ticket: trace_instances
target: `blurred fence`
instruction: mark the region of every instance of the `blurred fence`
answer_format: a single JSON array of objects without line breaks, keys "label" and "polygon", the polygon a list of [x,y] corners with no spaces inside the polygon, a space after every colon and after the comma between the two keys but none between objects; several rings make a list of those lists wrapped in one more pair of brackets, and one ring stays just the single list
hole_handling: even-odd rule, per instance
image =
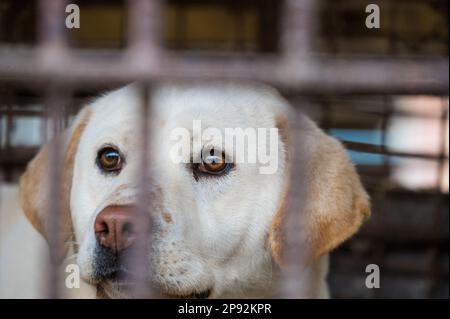
[{"label": "blurred fence", "polygon": [[[364,1],[325,1],[303,0],[268,1],[211,1],[206,5],[215,6],[213,11],[196,10],[207,1],[150,1],[140,0],[118,1],[78,1],[82,9],[95,3],[100,6],[119,7],[117,34],[104,43],[114,43],[106,49],[83,48],[82,43],[91,45],[99,40],[86,39],[86,34],[73,34],[64,28],[65,1],[40,0],[31,5],[26,1],[7,1],[0,6],[0,129],[1,136],[0,175],[3,182],[15,182],[42,142],[40,126],[49,119],[60,123],[54,127],[65,126],[87,98],[102,90],[138,80],[149,85],[164,80],[223,79],[238,81],[257,80],[277,87],[299,109],[309,114],[325,129],[342,140],[350,151],[373,201],[373,217],[358,235],[332,254],[330,282],[332,295],[339,297],[448,297],[448,3],[444,1],[379,1],[382,12],[382,28],[377,32],[364,28]],[[406,118],[430,119],[427,127],[439,132],[431,138],[440,145],[430,151],[425,147],[403,148],[397,145],[407,134],[396,125]],[[202,25],[195,17],[207,18],[212,12],[230,24],[227,37],[218,38],[213,34],[195,34],[195,23]],[[365,265],[376,262],[383,269],[382,288],[371,290],[363,288]],[[435,183],[410,183],[405,176],[413,173],[416,169],[436,176]],[[414,101],[425,96],[422,111],[414,107]],[[429,165],[408,165],[407,160],[425,161]],[[406,12],[424,23],[410,24]],[[26,32],[27,28],[38,31],[34,36]],[[416,129],[412,120],[411,135]],[[25,125],[28,131],[20,132]]]}]

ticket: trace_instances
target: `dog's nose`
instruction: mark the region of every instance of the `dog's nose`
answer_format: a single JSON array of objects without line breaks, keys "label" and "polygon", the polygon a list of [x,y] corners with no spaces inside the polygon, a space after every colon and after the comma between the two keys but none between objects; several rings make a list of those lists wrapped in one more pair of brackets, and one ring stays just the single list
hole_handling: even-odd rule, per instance
[{"label": "dog's nose", "polygon": [[123,251],[148,232],[150,227],[150,220],[149,216],[138,212],[137,208],[132,206],[109,206],[104,209],[97,215],[94,226],[95,233],[99,244],[104,247],[110,249],[116,253]]}]

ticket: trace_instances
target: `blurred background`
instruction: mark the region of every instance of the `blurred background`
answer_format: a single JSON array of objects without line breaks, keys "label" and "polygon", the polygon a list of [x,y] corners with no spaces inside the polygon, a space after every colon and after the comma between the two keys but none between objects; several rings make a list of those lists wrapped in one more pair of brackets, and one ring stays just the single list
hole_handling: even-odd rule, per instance
[{"label": "blurred background", "polygon": [[[373,212],[372,218],[356,236],[332,253],[329,282],[332,296],[336,298],[449,298],[449,209],[448,205],[449,171],[449,102],[448,95],[318,94],[282,89],[283,95],[318,122],[320,126],[345,143],[372,198]],[[381,29],[364,28],[366,0],[321,0],[317,36],[314,40],[313,49],[317,55],[367,57],[371,59],[425,57],[432,59],[448,58],[448,0],[376,0],[381,10]],[[280,48],[280,25],[282,1],[256,0],[169,0],[164,7],[162,42],[167,50],[245,54],[254,53],[277,54]],[[0,80],[0,181],[5,184],[16,184],[26,164],[36,153],[43,140],[42,128],[46,118],[43,106],[43,95],[25,85]],[[127,15],[124,1],[79,0],[70,2],[80,5],[82,28],[68,30],[69,46],[85,51],[102,50],[106,52],[124,49],[127,42]],[[0,0],[0,47],[5,48],[28,48],[37,44],[37,1]],[[73,98],[63,105],[65,126],[82,105],[111,86],[99,85],[94,88],[77,88],[71,93]],[[374,263],[379,264],[381,271],[381,289],[367,289],[365,285],[365,266]]]}]

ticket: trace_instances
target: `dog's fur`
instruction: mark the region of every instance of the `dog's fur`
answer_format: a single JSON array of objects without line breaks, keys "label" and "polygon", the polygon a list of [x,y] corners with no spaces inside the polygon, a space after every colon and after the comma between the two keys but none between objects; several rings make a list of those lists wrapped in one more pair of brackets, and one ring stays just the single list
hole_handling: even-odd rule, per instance
[{"label": "dog's fur", "polygon": [[[297,270],[304,286],[302,297],[328,297],[326,278],[328,258],[327,253],[356,232],[370,213],[369,199],[342,145],[335,139],[326,135],[309,119],[303,116],[298,124],[302,141],[292,139],[290,120],[293,114],[287,102],[274,90],[258,85],[235,85],[222,83],[205,85],[166,85],[154,88],[151,103],[151,116],[148,120],[149,151],[146,166],[150,173],[146,184],[146,198],[150,198],[148,209],[156,225],[151,248],[147,251],[154,283],[166,295],[185,296],[211,288],[211,297],[270,297],[275,284],[272,279],[273,265],[283,265],[283,224],[285,201],[289,187],[290,172],[297,163],[291,163],[291,152],[295,144],[307,158],[302,167],[307,192],[302,207],[302,237],[311,253],[306,268]],[[140,137],[141,112],[137,88],[133,85],[106,94],[84,108],[76,118],[71,127],[58,141],[58,147],[64,154],[60,161],[62,168],[60,194],[51,194],[49,183],[49,146],[45,146],[29,165],[20,182],[20,199],[23,210],[33,226],[46,238],[52,223],[49,215],[55,196],[61,198],[61,236],[67,244],[49,248],[56,258],[66,255],[74,242],[82,277],[87,283],[98,284],[92,277],[96,240],[93,228],[95,216],[107,206],[132,204],[138,200],[138,181],[144,167],[140,162],[143,146]],[[258,172],[258,164],[239,163],[227,176],[194,179],[187,165],[173,163],[169,159],[171,130],[178,127],[192,129],[192,121],[198,119],[205,127],[230,128],[278,128],[280,132],[278,155],[279,168],[275,174],[265,175]],[[95,164],[95,158],[100,146],[111,143],[119,147],[126,158],[126,164],[118,176],[103,176]],[[101,284],[108,297],[123,297],[127,294],[115,286],[114,282],[106,282]]]}]

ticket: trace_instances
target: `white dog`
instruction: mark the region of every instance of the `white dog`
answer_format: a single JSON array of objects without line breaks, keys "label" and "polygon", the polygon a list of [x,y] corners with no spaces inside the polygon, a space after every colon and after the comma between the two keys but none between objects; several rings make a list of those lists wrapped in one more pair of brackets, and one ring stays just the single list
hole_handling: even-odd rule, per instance
[{"label": "white dog", "polygon": [[[107,94],[86,107],[79,113],[71,127],[59,140],[59,148],[64,155],[61,161],[62,173],[60,194],[51,194],[49,184],[49,145],[45,146],[29,165],[20,182],[21,205],[28,219],[44,237],[48,237],[52,222],[50,211],[56,197],[60,199],[62,225],[63,250],[49,249],[54,256],[67,256],[69,250],[74,251],[84,281],[99,289],[98,297],[129,297],[136,283],[130,279],[136,266],[125,256],[133,256],[145,278],[139,285],[156,287],[163,296],[172,297],[222,298],[227,297],[271,297],[276,284],[272,275],[273,265],[283,265],[283,209],[292,167],[290,151],[294,142],[309,159],[301,170],[305,172],[306,195],[302,222],[309,254],[308,269],[298,269],[299,275],[306,273],[312,278],[304,279],[304,298],[327,298],[327,253],[356,232],[370,213],[369,199],[343,147],[337,140],[326,135],[307,118],[300,120],[301,142],[290,138],[291,109],[286,101],[272,89],[257,85],[222,84],[166,85],[154,88],[151,101],[151,114],[143,120],[137,86],[131,85]],[[212,133],[201,134],[192,127],[201,120],[202,129],[213,128],[227,138],[227,128],[239,128],[251,135],[251,128],[266,135],[262,144],[255,140],[243,144],[245,149],[258,145],[269,146],[268,162],[238,160],[232,155],[240,148],[230,149]],[[143,157],[142,125],[147,120],[148,153]],[[190,134],[184,136],[175,134],[179,129]],[[262,173],[262,166],[272,166],[268,172]],[[145,254],[136,254],[137,248],[144,249]]]}]

